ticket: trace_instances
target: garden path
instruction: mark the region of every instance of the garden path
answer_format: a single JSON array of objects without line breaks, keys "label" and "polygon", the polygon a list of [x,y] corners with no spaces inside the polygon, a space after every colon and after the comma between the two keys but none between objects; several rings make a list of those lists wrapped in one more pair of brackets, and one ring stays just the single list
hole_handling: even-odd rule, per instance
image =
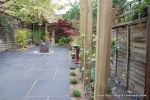
[{"label": "garden path", "polygon": [[9,52],[0,53],[0,100],[70,100],[70,94],[69,73],[69,61],[68,48],[64,47],[52,46],[50,49],[50,53],[44,54],[42,54],[38,53],[38,48],[34,47],[22,52],[11,51]]}]

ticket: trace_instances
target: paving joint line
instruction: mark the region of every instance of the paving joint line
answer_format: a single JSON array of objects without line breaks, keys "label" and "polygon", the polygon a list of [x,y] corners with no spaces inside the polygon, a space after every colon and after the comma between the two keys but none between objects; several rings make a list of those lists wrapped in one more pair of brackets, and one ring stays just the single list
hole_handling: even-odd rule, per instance
[{"label": "paving joint line", "polygon": [[57,68],[58,70],[57,66],[54,74],[53,79],[54,81],[57,73]]},{"label": "paving joint line", "polygon": [[27,96],[29,96],[30,93],[36,84],[38,80],[39,79],[36,79],[30,88],[26,95]]},{"label": "paving joint line", "polygon": [[47,96],[46,100],[49,100],[50,98],[51,97]]}]

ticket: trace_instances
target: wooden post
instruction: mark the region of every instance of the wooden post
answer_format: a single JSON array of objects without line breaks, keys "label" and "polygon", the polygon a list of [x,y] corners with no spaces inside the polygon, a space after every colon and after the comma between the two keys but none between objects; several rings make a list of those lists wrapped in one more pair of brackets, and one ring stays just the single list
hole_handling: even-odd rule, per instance
[{"label": "wooden post", "polygon": [[91,59],[92,45],[92,0],[85,0],[85,16],[84,14],[85,18],[85,24],[84,22],[85,26],[85,30],[84,45],[84,86],[85,86],[89,83],[90,79],[90,71]]},{"label": "wooden post", "polygon": [[[84,36],[83,38],[84,35],[82,34],[85,34],[84,29],[84,25],[83,27],[84,23],[83,25],[84,19],[84,8],[85,10],[84,5],[84,0],[80,0],[80,39],[82,39],[82,43],[81,41],[82,44],[80,44],[80,48],[83,49],[84,47],[83,48],[84,43],[83,45],[83,40]],[[80,71],[82,71],[84,60],[84,55],[80,55]],[[83,79],[83,76],[82,77]]]},{"label": "wooden post", "polygon": [[45,33],[46,39],[50,40],[49,39],[49,35],[47,27],[47,23],[45,23]]},{"label": "wooden post", "polygon": [[[146,69],[145,72],[146,70],[145,76],[146,74],[145,85],[145,93],[146,95],[145,100],[150,100],[150,21],[149,19],[147,25],[148,31],[147,35],[148,33],[147,38],[147,62]],[[148,15],[150,18],[150,5],[148,8]]]},{"label": "wooden post", "polygon": [[84,8],[83,3],[84,5],[84,0],[80,0],[80,35],[84,34],[83,31],[83,15],[84,17],[83,12]]},{"label": "wooden post", "polygon": [[55,30],[53,28],[52,33],[52,44],[55,44]]},{"label": "wooden post", "polygon": [[94,100],[107,100],[108,87],[109,70],[109,64],[110,48],[111,40],[112,20],[112,0],[98,0],[97,19],[97,36],[96,53],[96,64],[95,83],[94,96]]}]

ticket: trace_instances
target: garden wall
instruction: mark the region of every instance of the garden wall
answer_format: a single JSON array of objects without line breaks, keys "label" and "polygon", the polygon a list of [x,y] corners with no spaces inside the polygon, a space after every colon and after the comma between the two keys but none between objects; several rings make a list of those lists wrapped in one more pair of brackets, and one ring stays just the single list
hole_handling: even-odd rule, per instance
[{"label": "garden wall", "polygon": [[1,52],[12,49],[16,47],[15,42],[15,31],[17,28],[18,27],[17,24],[16,20],[14,18],[3,13],[0,13],[0,52]]}]

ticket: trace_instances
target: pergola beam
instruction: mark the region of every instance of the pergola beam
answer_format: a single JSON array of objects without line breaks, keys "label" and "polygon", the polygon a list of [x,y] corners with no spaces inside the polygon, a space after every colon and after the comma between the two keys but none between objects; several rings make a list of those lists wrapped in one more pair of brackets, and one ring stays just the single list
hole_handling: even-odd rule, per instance
[{"label": "pergola beam", "polygon": [[96,64],[95,83],[94,96],[94,100],[107,100],[108,87],[109,70],[109,64],[110,48],[111,40],[112,20],[112,0],[98,0],[97,18],[97,36],[96,53]]}]

